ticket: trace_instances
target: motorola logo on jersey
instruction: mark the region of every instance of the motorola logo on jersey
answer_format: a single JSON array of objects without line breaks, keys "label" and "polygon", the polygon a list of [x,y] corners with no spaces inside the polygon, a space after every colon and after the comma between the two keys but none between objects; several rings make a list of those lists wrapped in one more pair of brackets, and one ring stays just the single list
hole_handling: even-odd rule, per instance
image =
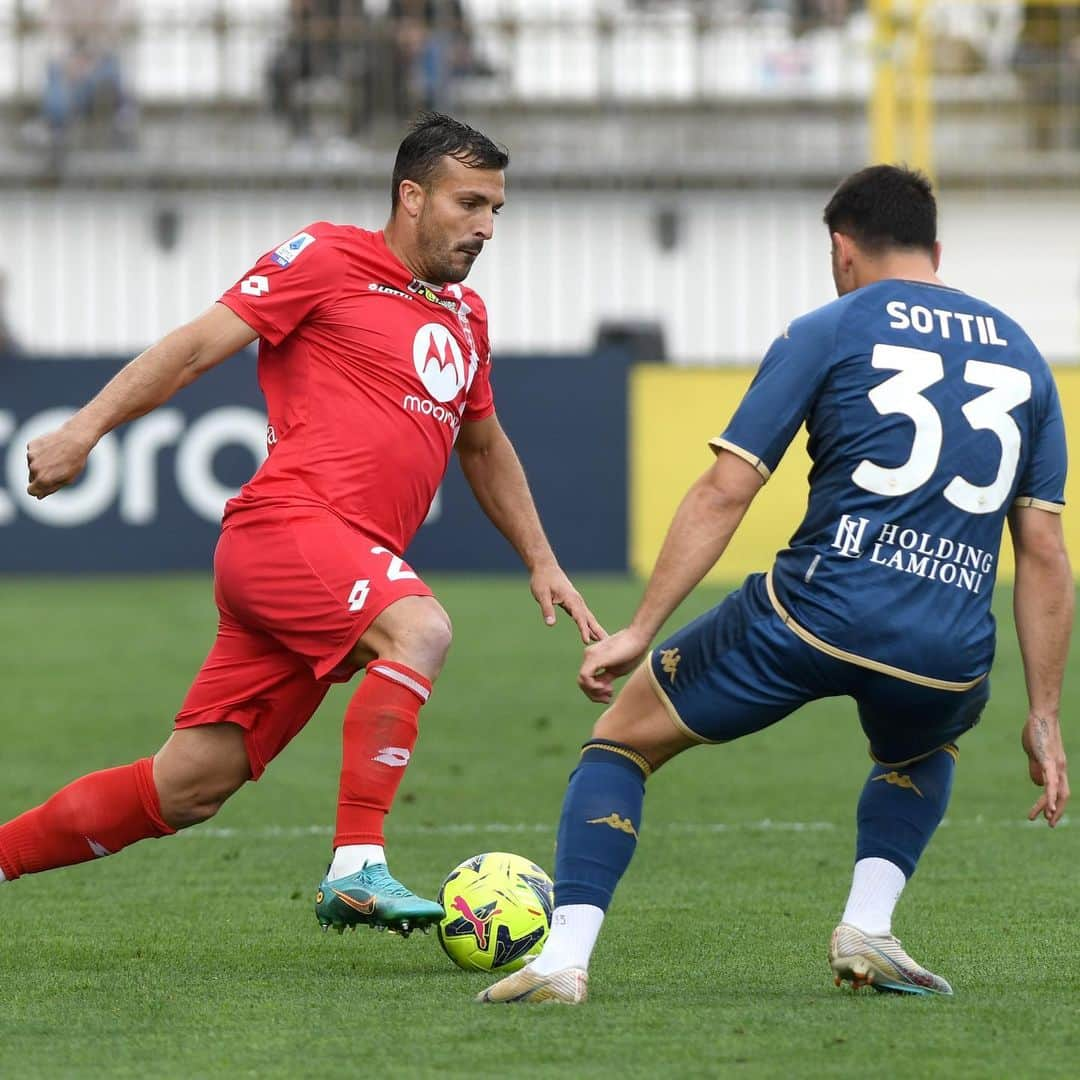
[{"label": "motorola logo on jersey", "polygon": [[413,346],[413,357],[415,369],[428,393],[435,401],[443,403],[452,401],[466,388],[466,367],[459,344],[445,326],[435,323],[429,323],[420,327],[415,336]]}]

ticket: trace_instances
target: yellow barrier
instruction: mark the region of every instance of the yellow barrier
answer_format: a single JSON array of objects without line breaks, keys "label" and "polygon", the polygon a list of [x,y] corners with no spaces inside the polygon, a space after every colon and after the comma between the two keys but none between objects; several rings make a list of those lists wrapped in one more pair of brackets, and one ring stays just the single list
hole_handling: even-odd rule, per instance
[{"label": "yellow barrier", "polygon": [[[673,513],[689,485],[713,460],[706,441],[723,430],[754,374],[750,369],[684,369],[658,365],[641,365],[632,370],[630,386],[631,431],[630,460],[630,566],[642,577],[650,572]],[[785,546],[805,512],[809,464],[805,428],[796,437],[780,465],[756,499],[728,549],[708,579],[734,583],[750,572],[767,569],[776,551]],[[1080,499],[1080,368],[1060,368],[1055,371],[1068,430],[1072,468],[1066,492],[1069,505],[1064,521],[1070,549],[1080,569],[1080,516],[1075,509]],[[1012,553],[1006,529],[999,580],[1008,581],[1012,576]]]}]

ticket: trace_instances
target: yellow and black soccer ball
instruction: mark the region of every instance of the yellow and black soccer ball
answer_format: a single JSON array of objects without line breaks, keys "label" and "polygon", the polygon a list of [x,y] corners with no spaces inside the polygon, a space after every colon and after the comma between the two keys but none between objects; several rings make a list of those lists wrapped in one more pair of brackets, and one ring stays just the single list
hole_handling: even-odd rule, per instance
[{"label": "yellow and black soccer ball", "polygon": [[520,855],[503,852],[491,852],[476,855],[462,862],[448,874],[439,891],[438,900],[446,913],[438,926],[438,936],[443,949],[454,963],[466,970],[514,972],[538,954],[549,932],[553,905],[553,882],[542,868]]}]

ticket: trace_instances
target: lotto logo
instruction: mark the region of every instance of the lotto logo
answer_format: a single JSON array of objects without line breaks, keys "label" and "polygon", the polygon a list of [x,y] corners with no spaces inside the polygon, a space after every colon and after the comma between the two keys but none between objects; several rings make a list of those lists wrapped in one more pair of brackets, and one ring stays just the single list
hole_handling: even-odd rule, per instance
[{"label": "lotto logo", "polygon": [[393,767],[403,768],[408,764],[411,756],[409,749],[395,746],[382,747],[371,760]]},{"label": "lotto logo", "polygon": [[370,591],[370,579],[362,579],[355,582],[348,598],[348,602],[349,610],[355,612],[361,611],[368,596]]},{"label": "lotto logo", "polygon": [[258,297],[270,291],[270,285],[267,277],[263,275],[252,275],[242,281],[240,287],[241,292],[245,294]]}]

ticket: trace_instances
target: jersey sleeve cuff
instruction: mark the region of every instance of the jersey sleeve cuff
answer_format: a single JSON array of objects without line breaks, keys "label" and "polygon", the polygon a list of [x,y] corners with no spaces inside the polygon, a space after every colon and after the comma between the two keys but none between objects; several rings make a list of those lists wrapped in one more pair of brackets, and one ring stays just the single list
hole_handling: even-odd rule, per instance
[{"label": "jersey sleeve cuff", "polygon": [[722,450],[727,450],[751,464],[767,482],[772,472],[760,457],[720,436],[717,436],[709,441],[708,445],[717,455]]},{"label": "jersey sleeve cuff", "polygon": [[493,402],[475,411],[466,410],[462,418],[464,422],[474,422],[486,419],[495,413],[495,407]]},{"label": "jersey sleeve cuff", "polygon": [[1023,508],[1033,508],[1056,514],[1062,514],[1065,508],[1064,504],[1058,503],[1029,496],[1024,496],[1015,498],[1013,506]]},{"label": "jersey sleeve cuff", "polygon": [[280,330],[276,325],[235,294],[228,293],[220,297],[218,302],[227,307],[260,336],[275,346],[279,345],[287,335]]}]

